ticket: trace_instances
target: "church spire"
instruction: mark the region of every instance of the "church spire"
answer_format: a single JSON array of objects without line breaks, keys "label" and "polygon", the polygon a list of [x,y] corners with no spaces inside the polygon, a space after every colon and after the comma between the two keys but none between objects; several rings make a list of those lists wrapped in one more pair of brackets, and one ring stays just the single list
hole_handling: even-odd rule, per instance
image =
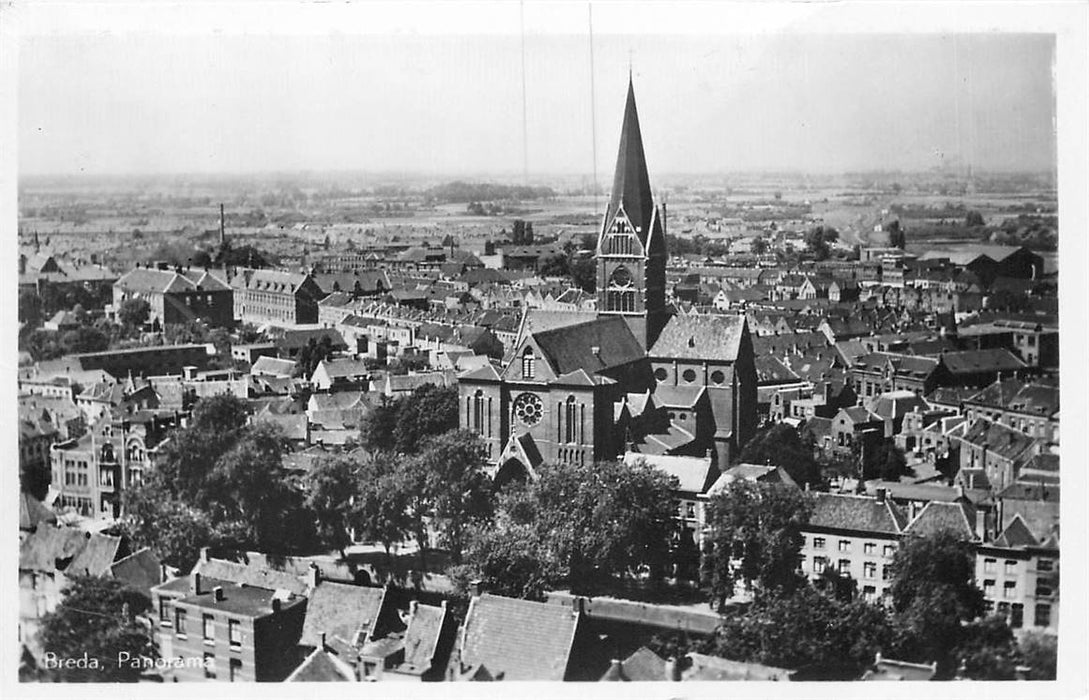
[{"label": "church spire", "polygon": [[654,208],[641,135],[631,75],[629,73],[629,84],[611,197],[606,217],[607,221],[611,219],[621,205],[628,218],[636,229],[641,240],[646,242]]}]

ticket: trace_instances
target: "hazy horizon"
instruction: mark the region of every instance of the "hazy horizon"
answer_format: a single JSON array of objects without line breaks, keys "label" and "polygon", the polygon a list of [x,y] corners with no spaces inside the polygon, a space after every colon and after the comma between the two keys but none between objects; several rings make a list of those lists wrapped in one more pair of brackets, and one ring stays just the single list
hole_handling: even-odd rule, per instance
[{"label": "hazy horizon", "polygon": [[[722,176],[745,173],[844,174],[851,172],[926,172],[935,168],[1001,172],[1055,172],[1054,36],[997,34],[915,35],[594,36],[593,106],[588,35],[529,35],[525,38],[525,145],[529,179],[592,176],[596,157],[597,183],[606,187],[611,176],[630,64],[651,176]],[[23,177],[78,175],[139,176],[247,176],[298,173],[363,173],[423,177],[523,177],[522,43],[517,36],[154,36],[100,35],[20,38],[18,172]]]}]

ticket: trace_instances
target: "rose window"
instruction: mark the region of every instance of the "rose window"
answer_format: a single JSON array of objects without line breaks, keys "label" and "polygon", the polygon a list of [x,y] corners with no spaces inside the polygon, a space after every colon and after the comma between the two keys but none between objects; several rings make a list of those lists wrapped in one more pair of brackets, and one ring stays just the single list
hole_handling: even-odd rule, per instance
[{"label": "rose window", "polygon": [[523,393],[516,398],[513,405],[513,410],[515,415],[519,421],[528,426],[532,426],[539,423],[543,414],[543,405],[541,399],[536,395],[527,393]]}]

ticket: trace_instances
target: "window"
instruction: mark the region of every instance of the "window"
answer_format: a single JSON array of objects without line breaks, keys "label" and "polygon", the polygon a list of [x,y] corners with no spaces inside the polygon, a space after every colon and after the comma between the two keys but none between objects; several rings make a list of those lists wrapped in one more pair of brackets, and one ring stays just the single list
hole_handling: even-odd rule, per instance
[{"label": "window", "polygon": [[1037,582],[1035,593],[1036,597],[1045,597],[1043,598],[1051,597],[1053,593],[1053,589],[1050,586],[1043,583]]},{"label": "window", "polygon": [[984,560],[984,573],[995,573],[997,563],[995,559],[989,558]]},{"label": "window", "polygon": [[535,375],[535,356],[532,348],[527,347],[523,353],[522,358],[522,375],[523,379],[534,379]]},{"label": "window", "polygon": [[838,551],[843,552],[849,552],[851,549],[851,544],[849,540],[840,540],[838,544]]},{"label": "window", "polygon": [[160,597],[159,602],[159,615],[160,621],[163,626],[170,626],[171,623],[170,618],[170,610],[169,599],[167,598]]},{"label": "window", "polygon": [[1049,627],[1051,623],[1051,606],[1048,604],[1037,604],[1035,607],[1034,626],[1039,627]]},{"label": "window", "polygon": [[863,587],[862,593],[864,600],[868,601],[872,601],[876,596],[876,587],[867,585]]},{"label": "window", "polygon": [[216,679],[215,660],[214,654],[207,652],[203,653],[204,678],[209,679]]},{"label": "window", "polygon": [[984,581],[984,585],[983,587],[985,596],[993,597],[995,588],[995,580],[989,579]]},{"label": "window", "polygon": [[242,665],[242,661],[240,659],[232,658],[229,661],[229,681],[234,682],[240,679]]},{"label": "window", "polygon": [[695,504],[691,502],[686,502],[686,519],[696,519]]},{"label": "window", "polygon": [[872,562],[864,562],[864,568],[863,575],[865,579],[876,579],[876,564]]},{"label": "window", "polygon": [[526,393],[521,393],[515,400],[513,406],[513,411],[516,417],[524,424],[528,426],[536,426],[540,421],[543,414],[543,405],[540,398],[534,394]]},{"label": "window", "polygon": [[569,396],[566,401],[565,406],[565,442],[570,443],[576,443],[578,439],[576,428],[579,424],[578,415],[578,407],[574,396]]},{"label": "window", "polygon": [[485,402],[482,390],[477,390],[472,398],[473,415],[473,427],[476,434],[484,435],[485,409]]},{"label": "window", "polygon": [[213,615],[207,614],[203,615],[202,624],[203,638],[206,643],[210,642],[214,642],[215,619]]},{"label": "window", "polygon": [[886,558],[890,558],[894,556],[896,549],[894,545],[885,545],[883,548],[883,556]]},{"label": "window", "polygon": [[178,608],[175,612],[175,632],[177,636],[184,638],[186,634],[186,611]]},{"label": "window", "polygon": [[838,562],[838,572],[841,574],[850,574],[850,568],[851,562],[847,559],[840,559]]},{"label": "window", "polygon": [[824,549],[826,545],[826,541],[825,538],[817,537],[813,537],[813,548],[818,549]]},{"label": "window", "polygon": [[1019,629],[1023,626],[1024,608],[1023,604],[1018,603],[1014,603],[1011,607],[1010,626],[1015,629]]},{"label": "window", "polygon": [[660,367],[655,370],[654,375],[658,381],[663,382],[668,378],[668,371],[664,368]]},{"label": "window", "polygon": [[1009,599],[1016,597],[1016,582],[1012,581],[1005,581],[1003,585],[1003,597]]},{"label": "window", "polygon": [[1053,571],[1053,566],[1054,562],[1050,559],[1044,559],[1042,558],[1037,560],[1037,570],[1043,572],[1048,572]]},{"label": "window", "polygon": [[711,381],[715,384],[722,384],[725,380],[725,376],[723,372],[719,370],[715,370],[710,374]]},{"label": "window", "polygon": [[890,580],[891,576],[891,567],[885,564],[882,568],[882,581],[886,581]]},{"label": "window", "polygon": [[240,623],[238,620],[229,620],[228,626],[229,628],[229,642],[232,647],[237,647],[241,646],[242,638]]},{"label": "window", "polygon": [[876,548],[876,543],[866,542],[868,543],[864,543],[864,551],[863,549],[865,555],[874,555]]},{"label": "window", "polygon": [[1006,575],[1016,575],[1017,571],[1017,561],[1013,560],[1006,560],[1004,566],[1004,570]]},{"label": "window", "polygon": [[813,572],[818,574],[823,572],[826,567],[827,563],[827,558],[820,556],[815,556],[813,559],[813,564],[812,566]]},{"label": "window", "polygon": [[686,369],[682,374],[684,381],[691,383],[696,380],[696,374],[694,370],[690,369]]}]

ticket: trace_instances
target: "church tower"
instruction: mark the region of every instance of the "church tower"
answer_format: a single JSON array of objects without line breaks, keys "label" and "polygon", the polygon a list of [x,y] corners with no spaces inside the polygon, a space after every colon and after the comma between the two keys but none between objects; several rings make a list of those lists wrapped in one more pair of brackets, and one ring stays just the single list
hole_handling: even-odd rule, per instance
[{"label": "church tower", "polygon": [[622,316],[646,349],[652,345],[668,319],[665,298],[665,271],[667,255],[663,214],[653,201],[643,147],[632,82],[629,75],[629,85],[611,196],[604,216],[597,246],[597,307],[599,316]]}]

